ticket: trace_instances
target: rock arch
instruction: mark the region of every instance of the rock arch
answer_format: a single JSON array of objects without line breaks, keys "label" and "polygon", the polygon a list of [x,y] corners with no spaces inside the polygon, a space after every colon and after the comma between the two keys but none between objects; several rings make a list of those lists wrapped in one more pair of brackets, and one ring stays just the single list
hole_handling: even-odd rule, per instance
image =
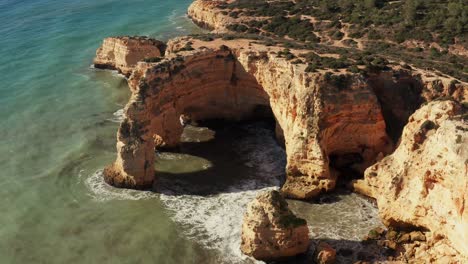
[{"label": "rock arch", "polygon": [[117,134],[117,160],[104,170],[105,180],[113,186],[138,189],[150,187],[156,178],[154,170],[154,153],[156,145],[165,144],[173,147],[178,144],[182,130],[179,120],[180,114],[189,114],[196,119],[218,118],[243,119],[251,115],[256,106],[270,106],[284,138],[287,157],[286,182],[282,189],[283,193],[292,198],[307,199],[334,188],[336,177],[329,169],[329,155],[342,155],[350,153],[359,153],[362,157],[362,170],[374,163],[377,155],[382,152],[386,154],[391,150],[392,144],[385,131],[385,124],[377,98],[367,83],[357,75],[351,78],[341,85],[334,84],[321,73],[306,73],[303,65],[296,65],[273,53],[239,49],[231,49],[223,45],[218,49],[200,49],[189,52],[184,52],[184,56],[168,55],[159,63],[139,63],[129,81],[133,94],[126,108],[126,118],[122,123]]}]

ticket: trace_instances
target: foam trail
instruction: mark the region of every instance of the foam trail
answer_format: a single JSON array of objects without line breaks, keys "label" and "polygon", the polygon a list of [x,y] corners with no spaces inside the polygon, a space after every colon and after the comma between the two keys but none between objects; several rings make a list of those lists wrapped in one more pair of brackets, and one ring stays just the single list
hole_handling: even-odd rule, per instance
[{"label": "foam trail", "polygon": [[149,191],[141,191],[126,189],[118,189],[111,186],[105,183],[103,175],[103,170],[98,170],[85,180],[85,184],[91,192],[89,195],[97,201],[103,202],[111,200],[135,200],[150,199],[155,198],[159,195]]},{"label": "foam trail", "polygon": [[[90,187],[92,197],[98,201],[117,200],[133,200],[159,198],[162,203],[170,212],[170,217],[181,226],[181,230],[186,237],[200,244],[207,249],[212,249],[220,252],[217,260],[210,260],[210,262],[227,263],[262,263],[242,254],[240,250],[240,243],[242,219],[248,203],[260,192],[273,189],[278,189],[280,185],[280,178],[284,175],[285,159],[284,150],[278,146],[274,139],[272,131],[255,125],[250,125],[245,127],[249,135],[238,140],[233,145],[237,153],[242,157],[246,166],[253,169],[254,174],[244,180],[232,185],[226,190],[218,194],[204,196],[184,194],[184,190],[198,188],[190,183],[175,179],[163,178],[159,179],[157,187],[157,193],[118,189],[109,186],[103,181],[102,170],[98,171],[86,179],[86,185]],[[334,248],[352,248],[356,253],[362,249],[362,245],[357,243],[370,228],[380,225],[375,206],[354,194],[349,195],[340,195],[337,202],[313,204],[299,201],[290,201],[290,208],[302,217],[308,219],[311,239],[332,239]],[[167,159],[179,159],[179,156],[167,153]],[[349,260],[339,256],[338,263],[348,263]]]},{"label": "foam trail", "polygon": [[117,123],[121,123],[125,118],[126,117],[124,109],[121,109],[117,110],[117,111],[113,113],[113,117],[108,119],[109,121]]},{"label": "foam trail", "polygon": [[[278,175],[284,171],[284,161],[277,158],[285,155],[282,149],[275,142],[269,130],[252,126],[246,128],[257,136],[245,138],[236,144],[238,152],[248,155],[246,160],[257,167],[256,174],[253,179],[244,181],[237,185],[232,187],[225,193],[210,196],[176,195],[160,195],[161,200],[166,207],[172,211],[174,220],[184,226],[186,236],[198,242],[207,248],[219,250],[224,255],[218,260],[224,263],[261,263],[242,254],[240,250],[240,242],[242,220],[244,212],[248,203],[255,198],[258,193],[270,189],[277,189],[280,183]],[[177,188],[172,181],[171,186],[164,186],[161,188]]]}]

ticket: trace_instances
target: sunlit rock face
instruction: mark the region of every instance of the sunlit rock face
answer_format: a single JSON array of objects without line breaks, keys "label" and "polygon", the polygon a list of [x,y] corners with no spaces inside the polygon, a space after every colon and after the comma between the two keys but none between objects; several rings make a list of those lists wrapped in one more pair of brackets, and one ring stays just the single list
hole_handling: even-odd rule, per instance
[{"label": "sunlit rock face", "polygon": [[430,230],[436,239],[446,237],[461,254],[468,256],[468,214],[465,205],[468,198],[468,125],[461,116],[466,115],[466,110],[457,101],[432,101],[415,112],[410,118],[404,129],[400,144],[393,154],[388,156],[365,171],[365,179],[355,182],[355,188],[360,192],[376,199],[379,207],[379,213],[385,224],[395,227],[418,227]]},{"label": "sunlit rock face", "polygon": [[211,1],[197,0],[190,5],[188,9],[188,16],[198,25],[205,28],[218,32],[222,32],[227,31],[226,26],[230,24],[236,20],[231,17],[223,14],[221,12],[217,12],[216,8],[220,4],[224,3],[224,1]]},{"label": "sunlit rock face", "polygon": [[111,37],[104,39],[103,43],[96,53],[96,56],[94,60],[94,67],[99,68],[117,70],[124,75],[129,76],[138,62],[144,59],[164,56],[165,45],[163,42],[153,39],[145,37],[130,37],[127,36],[123,37]]},{"label": "sunlit rock face", "polygon": [[307,251],[310,243],[308,226],[305,220],[298,218],[289,210],[287,202],[278,191],[267,191],[260,194],[249,204],[243,220],[241,239],[241,251],[245,254],[260,260],[272,260],[284,257],[289,257],[304,253]]},{"label": "sunlit rock face", "polygon": [[359,75],[351,75],[342,83],[337,84],[327,78],[324,73],[305,73],[305,64],[294,64],[272,52],[268,52],[265,46],[240,47],[234,42],[216,42],[217,46],[193,48],[189,51],[177,52],[178,48],[187,46],[182,41],[171,41],[165,59],[157,63],[138,63],[129,81],[133,95],[126,108],[126,117],[118,132],[118,157],[115,163],[106,169],[106,180],[117,187],[143,188],[151,185],[154,179],[154,149],[157,145],[174,146],[179,143],[182,130],[180,115],[186,115],[195,120],[218,118],[240,120],[256,115],[258,109],[270,107],[277,121],[277,131],[283,136],[287,155],[287,180],[282,190],[287,197],[306,199],[335,188],[336,174],[330,172],[329,156],[353,155],[359,157],[353,166],[360,172],[376,161],[376,157],[390,153],[393,144],[386,134],[386,127],[377,98],[365,79]]},{"label": "sunlit rock face", "polygon": [[424,72],[416,69],[412,70],[394,69],[395,70],[383,72],[369,77],[367,81],[372,88],[379,100],[387,126],[387,131],[390,137],[396,142],[400,138],[403,128],[407,123],[409,118],[423,103],[431,101],[438,98],[452,98],[458,102],[462,102],[468,100],[468,89],[464,83],[457,82],[450,78],[432,75],[430,72]]}]

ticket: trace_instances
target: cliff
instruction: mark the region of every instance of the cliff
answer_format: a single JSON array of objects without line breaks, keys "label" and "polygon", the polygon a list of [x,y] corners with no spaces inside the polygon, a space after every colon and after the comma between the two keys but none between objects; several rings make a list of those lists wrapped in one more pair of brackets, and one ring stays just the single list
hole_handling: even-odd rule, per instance
[{"label": "cliff", "polygon": [[[463,67],[467,58],[467,33],[461,29],[465,23],[463,16],[464,7],[460,2],[448,4],[434,0],[420,1],[414,8],[418,8],[418,15],[412,23],[408,23],[407,17],[402,15],[411,12],[414,2],[376,1],[365,3],[354,3],[334,0],[328,1],[274,1],[260,0],[255,2],[234,0],[195,0],[189,8],[188,14],[196,24],[219,33],[242,34],[271,37],[285,40],[295,45],[300,44],[319,48],[318,43],[322,44],[321,48],[340,50],[344,52],[352,50],[354,54],[363,51],[382,55],[393,61],[403,61],[414,66],[442,72],[463,81],[468,82],[468,75]],[[449,21],[445,23],[440,22],[439,27],[434,27],[434,21]]]},{"label": "cliff", "polygon": [[446,237],[458,251],[468,257],[468,211],[464,208],[468,199],[468,123],[461,118],[467,111],[454,101],[434,101],[424,106],[413,114],[404,129],[401,141],[395,152],[368,168],[365,172],[365,178],[354,183],[356,190],[377,200],[380,216],[386,225],[402,228],[409,227],[423,228],[431,231],[436,241]]},{"label": "cliff", "polygon": [[[272,48],[252,43],[250,48],[238,41],[224,41],[220,40],[205,42],[194,39],[183,38],[169,43],[167,56],[163,61],[156,63],[140,63],[129,81],[133,95],[126,109],[127,116],[118,132],[118,147],[119,157],[107,175],[122,175],[118,177],[107,177],[113,185],[126,186],[126,178],[136,186],[147,185],[154,176],[153,167],[144,164],[153,164],[154,135],[163,140],[166,146],[178,145],[182,127],[179,122],[179,115],[187,114],[196,120],[219,118],[239,120],[250,116],[258,106],[271,107],[285,140],[287,156],[287,181],[282,190],[289,197],[306,199],[335,187],[336,173],[331,172],[329,157],[353,154],[360,157],[353,165],[361,171],[375,162],[378,155],[389,153],[393,146],[385,131],[386,127],[377,98],[369,84],[360,75],[349,75],[345,87],[338,87],[324,77],[324,73],[305,73],[305,64],[294,64],[278,55],[279,48]],[[193,50],[178,51],[178,47],[184,47],[190,42]]]},{"label": "cliff", "polygon": [[125,36],[121,37],[113,37],[104,39],[103,43],[96,53],[96,56],[94,60],[94,66],[97,68],[117,70],[128,77],[132,72],[137,63],[144,59],[164,56],[165,45],[163,42],[153,39],[145,37],[132,37]]},{"label": "cliff", "polygon": [[[275,119],[277,136],[284,144],[287,156],[286,181],[280,190],[288,198],[309,199],[334,189],[337,182],[351,173],[365,177],[353,184],[356,190],[377,200],[380,215],[387,226],[397,229],[423,230],[428,233],[428,242],[404,247],[408,257],[431,262],[439,259],[464,262],[468,251],[466,247],[467,233],[465,205],[467,198],[467,141],[466,104],[468,97],[468,84],[443,73],[377,57],[367,57],[363,54],[353,57],[354,52],[317,47],[313,48],[259,37],[251,39],[240,36],[213,35],[173,38],[164,46],[155,42],[148,44],[144,40],[121,42],[120,38],[108,38],[97,52],[96,65],[119,70],[127,75],[132,96],[125,109],[126,116],[117,133],[117,159],[104,170],[106,182],[118,187],[142,189],[150,187],[158,181],[154,169],[154,151],[161,146],[178,146],[183,128],[178,118],[188,116],[196,121],[216,118],[232,120],[243,120],[252,117],[258,109],[271,108]],[[220,32],[228,32],[226,25],[236,22],[237,18],[224,14],[220,5],[226,1],[197,0],[190,6],[189,15],[196,23]]]},{"label": "cliff", "polygon": [[217,6],[222,2],[210,1],[194,1],[190,6],[187,13],[194,23],[198,25],[203,28],[218,32],[227,32],[226,24],[227,25],[235,22],[235,19],[224,14],[220,12],[216,12],[217,10]]},{"label": "cliff", "polygon": [[243,219],[241,241],[241,249],[244,254],[248,255],[260,260],[271,260],[298,255],[307,251],[310,243],[309,238],[309,232],[306,221],[295,216],[290,210],[286,201],[278,191],[267,191],[258,195],[248,206]]}]

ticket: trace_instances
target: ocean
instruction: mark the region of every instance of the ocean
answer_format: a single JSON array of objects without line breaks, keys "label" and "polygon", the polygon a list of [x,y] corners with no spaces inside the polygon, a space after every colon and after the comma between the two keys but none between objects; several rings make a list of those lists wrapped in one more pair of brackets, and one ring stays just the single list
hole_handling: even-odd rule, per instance
[{"label": "ocean", "polygon": [[[186,154],[174,153],[160,153],[157,160],[161,176],[157,192],[123,190],[110,187],[102,181],[102,169],[115,159],[115,137],[122,111],[130,95],[125,79],[114,72],[93,69],[91,65],[95,52],[105,37],[117,35],[146,35],[163,40],[180,35],[202,32],[184,15],[191,0],[127,0],[0,0],[0,70],[2,78],[0,86],[0,263],[254,263],[239,251],[240,226],[245,205],[261,190],[279,187],[284,171],[284,152],[274,141],[273,132],[262,123],[246,124],[218,131],[223,148],[232,150],[229,155],[212,155],[223,153],[219,146],[209,146]],[[375,208],[365,200],[355,195],[344,195],[331,207],[330,203],[316,204],[292,201],[292,208],[312,222],[312,235],[342,241],[357,241],[369,228],[379,224]],[[196,179],[185,179],[179,176],[188,171],[201,171],[205,181],[198,183]],[[208,174],[202,173],[214,164],[217,169]],[[205,185],[210,182],[211,177],[216,177],[213,187]],[[333,214],[324,221],[326,212]]]}]

